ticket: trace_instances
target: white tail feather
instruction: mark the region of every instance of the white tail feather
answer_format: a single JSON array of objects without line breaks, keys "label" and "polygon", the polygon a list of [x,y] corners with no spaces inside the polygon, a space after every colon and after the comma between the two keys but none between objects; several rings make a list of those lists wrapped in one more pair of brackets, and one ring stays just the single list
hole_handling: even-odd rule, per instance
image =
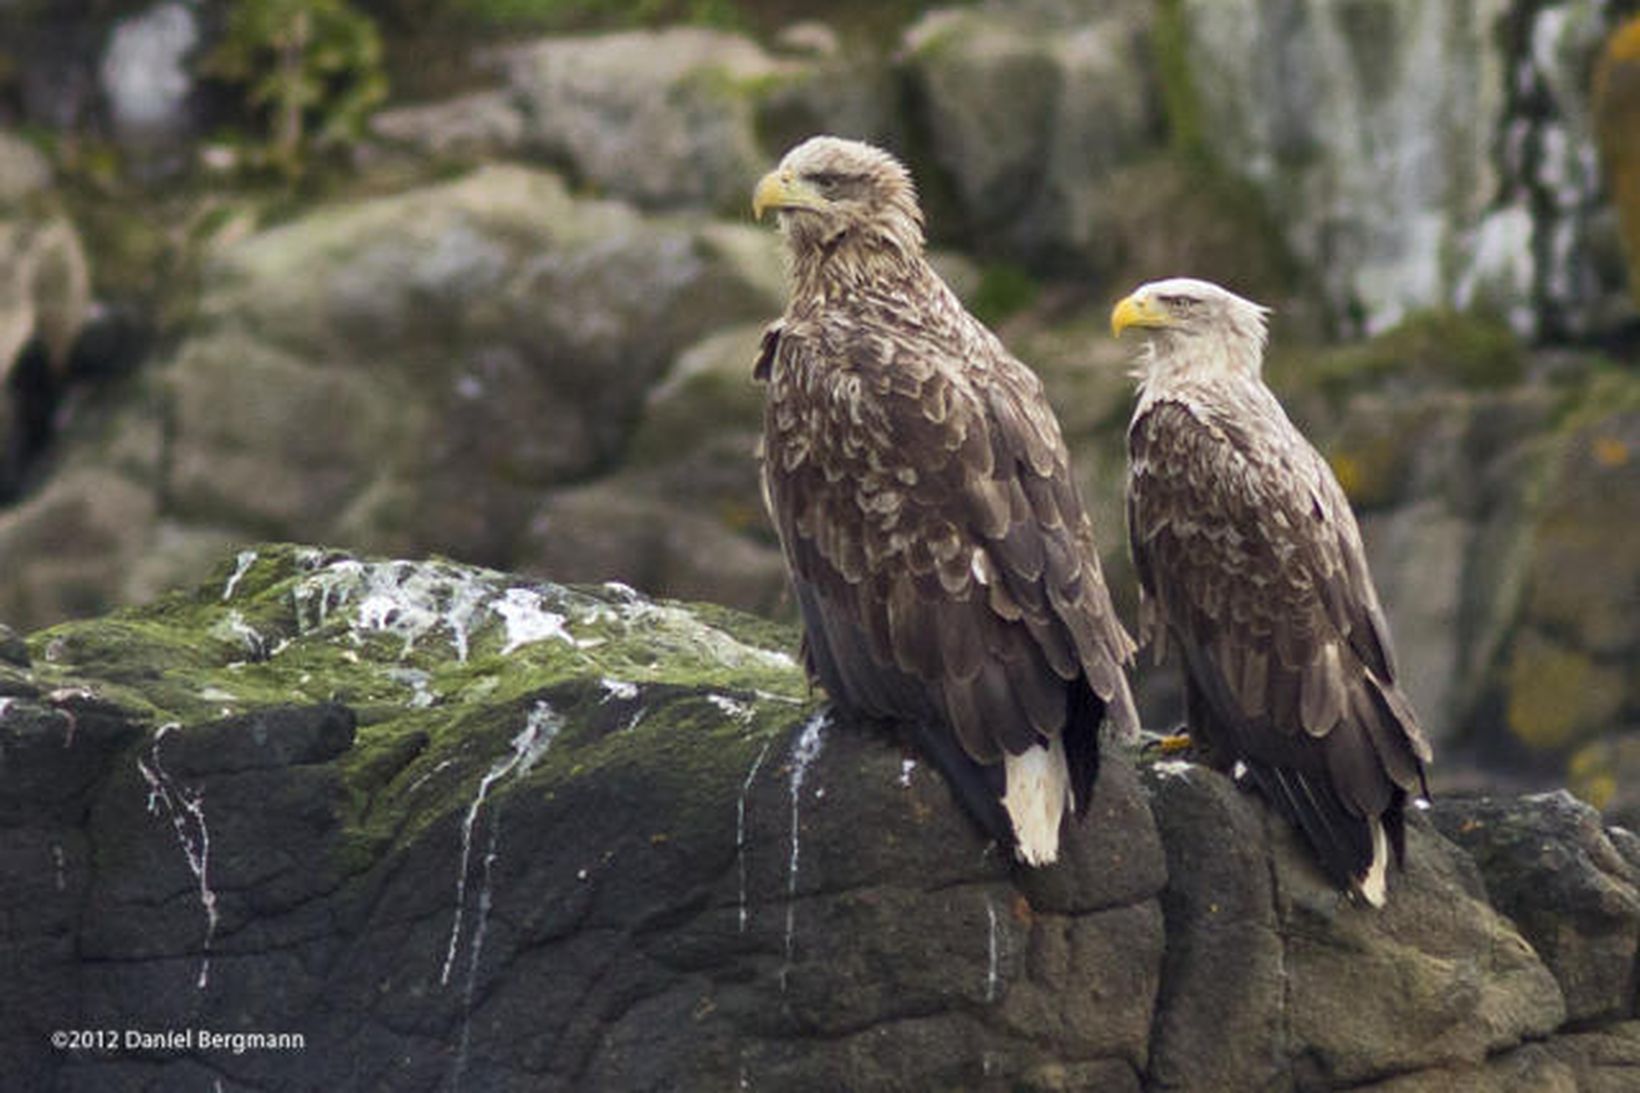
[{"label": "white tail feather", "polygon": [[1049,746],[1035,746],[1020,755],[1007,755],[1004,759],[1006,786],[1002,803],[1009,816],[1015,835],[1017,856],[1026,863],[1035,866],[1052,864],[1058,858],[1060,827],[1065,811],[1075,806],[1063,744],[1056,736]]},{"label": "white tail feather", "polygon": [[1381,819],[1374,817],[1371,821],[1373,853],[1371,862],[1364,876],[1357,880],[1355,886],[1361,897],[1374,907],[1382,907],[1386,899],[1388,858],[1389,854],[1386,835]]}]

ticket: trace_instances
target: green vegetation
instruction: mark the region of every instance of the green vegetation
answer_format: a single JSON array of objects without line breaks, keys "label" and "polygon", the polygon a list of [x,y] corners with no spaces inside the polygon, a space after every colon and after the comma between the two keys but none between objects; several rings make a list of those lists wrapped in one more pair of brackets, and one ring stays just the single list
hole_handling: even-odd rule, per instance
[{"label": "green vegetation", "polygon": [[1160,82],[1164,112],[1168,122],[1171,148],[1176,152],[1191,156],[1204,154],[1205,142],[1199,101],[1190,69],[1188,30],[1181,0],[1158,0],[1151,38],[1151,47]]},{"label": "green vegetation", "polygon": [[676,23],[726,27],[742,25],[742,12],[734,0],[456,0],[458,9],[483,23],[507,27],[550,29],[649,25]]},{"label": "green vegetation", "polygon": [[246,106],[267,130],[266,142],[257,149],[255,159],[279,170],[288,180],[300,176],[314,147],[334,146],[357,137],[368,114],[387,97],[381,38],[375,23],[343,0],[246,0],[233,6],[222,42],[204,61],[205,73],[243,88]]},{"label": "green vegetation", "polygon": [[995,325],[1030,306],[1036,298],[1040,287],[1036,280],[1022,267],[1011,263],[995,263],[984,267],[970,306],[975,315],[988,325]]},{"label": "green vegetation", "polygon": [[1366,342],[1314,354],[1284,354],[1272,357],[1268,372],[1277,387],[1316,387],[1336,401],[1354,388],[1396,376],[1410,380],[1454,384],[1470,389],[1495,389],[1517,382],[1525,375],[1527,349],[1507,327],[1496,321],[1451,310],[1434,310],[1413,315],[1394,328]]},{"label": "green vegetation", "polygon": [[[921,0],[843,0],[834,3],[817,0],[611,0],[418,0],[397,0],[400,7],[408,4],[439,9],[436,15],[451,18],[484,32],[555,32],[683,24],[729,28],[767,35],[798,21],[822,19],[852,41],[891,41],[898,31],[928,10],[962,4],[972,0],[954,0],[944,3]],[[427,22],[425,14],[414,22]]]}]

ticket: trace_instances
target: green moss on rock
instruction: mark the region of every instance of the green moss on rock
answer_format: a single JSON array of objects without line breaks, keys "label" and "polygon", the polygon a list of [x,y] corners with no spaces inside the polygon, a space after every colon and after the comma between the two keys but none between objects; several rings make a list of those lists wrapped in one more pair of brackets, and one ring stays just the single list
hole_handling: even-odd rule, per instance
[{"label": "green moss on rock", "polygon": [[1412,316],[1394,328],[1365,342],[1313,354],[1284,354],[1271,359],[1269,372],[1276,385],[1291,388],[1315,387],[1336,401],[1355,390],[1395,379],[1423,385],[1444,385],[1479,390],[1497,389],[1519,381],[1526,373],[1527,349],[1508,328],[1492,320],[1455,311],[1436,310]]},{"label": "green moss on rock", "polygon": [[1626,674],[1620,669],[1602,665],[1582,651],[1562,646],[1530,629],[1516,637],[1506,676],[1508,725],[1512,734],[1530,748],[1542,751],[1561,751],[1614,725],[1627,693]]},{"label": "green moss on rock", "polygon": [[237,552],[196,589],[103,619],[65,624],[33,636],[33,685],[44,691],[91,691],[155,727],[174,724],[185,742],[203,732],[232,732],[233,716],[281,706],[346,705],[358,719],[354,745],[337,760],[344,816],[333,865],[345,874],[378,859],[384,845],[409,843],[435,824],[461,822],[478,798],[527,791],[548,800],[584,774],[613,771],[610,784],[661,791],[685,806],[668,812],[667,826],[723,822],[707,805],[722,802],[773,737],[806,713],[811,701],[788,628],[715,607],[651,601],[619,585],[574,588],[521,582],[492,571],[443,562],[378,561],[291,545],[268,545]]}]

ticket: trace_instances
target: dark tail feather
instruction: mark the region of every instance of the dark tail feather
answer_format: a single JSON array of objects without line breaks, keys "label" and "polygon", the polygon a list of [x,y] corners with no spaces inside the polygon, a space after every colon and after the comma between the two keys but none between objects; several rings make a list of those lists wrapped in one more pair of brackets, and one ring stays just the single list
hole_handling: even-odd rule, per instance
[{"label": "dark tail feather", "polygon": [[1373,861],[1372,828],[1369,819],[1351,814],[1324,779],[1307,777],[1299,771],[1248,761],[1247,766],[1261,792],[1289,822],[1298,827],[1312,847],[1323,870],[1335,884],[1346,889],[1367,871]]},{"label": "dark tail feather", "polygon": [[950,730],[923,721],[910,725],[913,744],[917,751],[932,762],[945,778],[957,800],[984,832],[1010,850],[1015,842],[1012,824],[1001,802],[1005,788],[1003,765],[983,766],[968,756]]},{"label": "dark tail feather", "polygon": [[1084,679],[1079,679],[1067,689],[1067,716],[1062,737],[1077,816],[1085,816],[1089,808],[1099,768],[1099,730],[1105,715],[1106,703],[1093,692]]},{"label": "dark tail feather", "polygon": [[1397,867],[1404,868],[1405,846],[1405,803],[1408,795],[1403,791],[1397,789],[1389,806],[1380,818]]}]

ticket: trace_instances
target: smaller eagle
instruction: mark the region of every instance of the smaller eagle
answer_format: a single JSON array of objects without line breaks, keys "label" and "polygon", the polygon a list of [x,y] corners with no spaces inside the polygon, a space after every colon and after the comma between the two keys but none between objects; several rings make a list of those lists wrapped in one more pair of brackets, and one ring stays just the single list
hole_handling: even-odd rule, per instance
[{"label": "smaller eagle", "polygon": [[899,725],[939,768],[981,825],[1031,865],[1056,861],[1064,816],[1087,807],[1097,770],[1100,724],[1129,739],[1138,729],[1125,671],[1135,647],[1114,614],[1060,429],[1038,378],[967,312],[923,256],[922,217],[908,172],[888,153],[859,142],[819,136],[796,146],[755,188],[753,212],[777,211],[792,268],[787,312],[766,333],[755,374],[768,382],[760,460],[764,499],[781,542],[804,625],[804,664],[842,712]]},{"label": "smaller eagle", "polygon": [[1115,306],[1112,334],[1136,327],[1147,337],[1135,371],[1139,395],[1129,431],[1128,522],[1130,547],[1141,585],[1141,640],[1155,644],[1158,661],[1170,642],[1182,657],[1189,736],[1221,770],[1242,764],[1253,785],[1303,832],[1328,876],[1377,907],[1384,903],[1389,853],[1404,854],[1404,808],[1409,795],[1427,794],[1423,771],[1433,754],[1397,678],[1388,628],[1368,571],[1357,523],[1330,466],[1295,428],[1261,378],[1267,310],[1203,280],[1173,279],[1145,284]]}]

